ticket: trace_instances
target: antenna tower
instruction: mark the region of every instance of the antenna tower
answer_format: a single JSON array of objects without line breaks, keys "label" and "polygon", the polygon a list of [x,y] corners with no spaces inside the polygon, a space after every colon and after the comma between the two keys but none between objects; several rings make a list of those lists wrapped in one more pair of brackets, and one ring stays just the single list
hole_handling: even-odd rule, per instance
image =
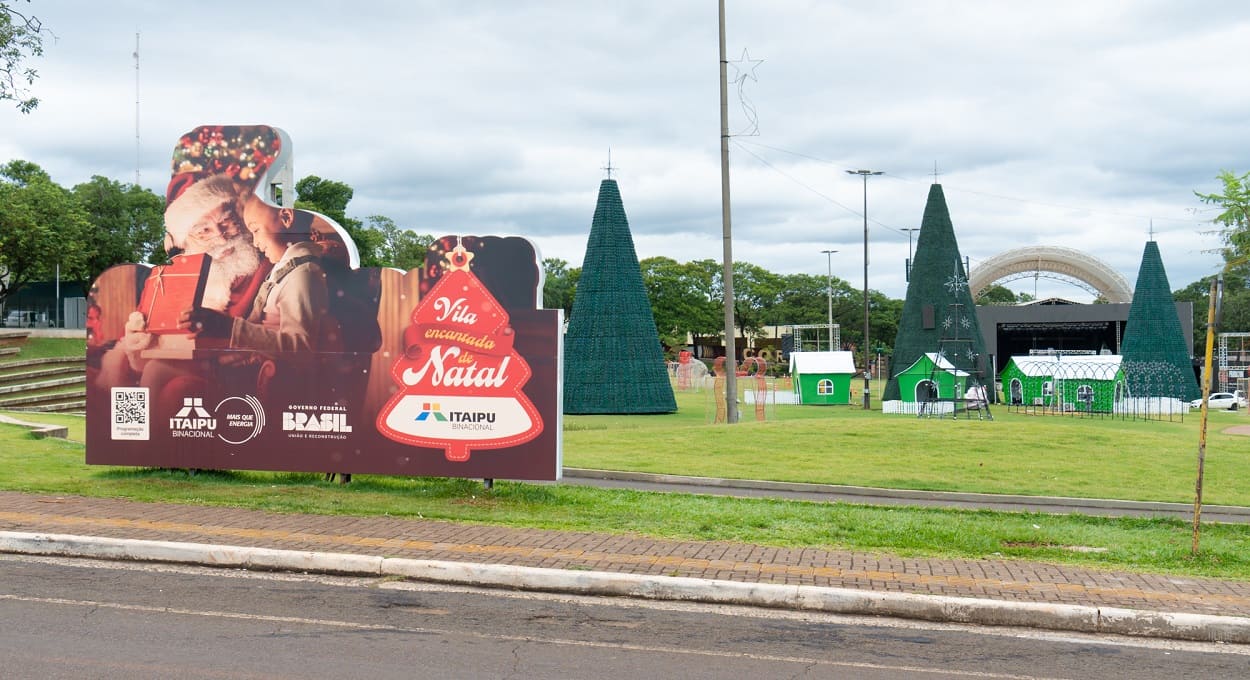
[{"label": "antenna tower", "polygon": [[140,170],[141,158],[140,135],[140,69],[139,54],[140,34],[136,31],[136,40],[135,49],[133,55],[135,62],[135,145],[136,151],[135,184],[137,188],[140,184]]}]

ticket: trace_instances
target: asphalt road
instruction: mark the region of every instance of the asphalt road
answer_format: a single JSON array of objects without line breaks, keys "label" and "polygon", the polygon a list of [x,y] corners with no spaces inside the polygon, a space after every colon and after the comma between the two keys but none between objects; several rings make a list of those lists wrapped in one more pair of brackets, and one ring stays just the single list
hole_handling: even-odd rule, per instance
[{"label": "asphalt road", "polygon": [[357,678],[863,678],[869,680],[912,678],[960,678],[1240,679],[1250,676],[1250,648],[991,629],[712,606],[457,589],[385,580],[247,572],[0,555],[0,616],[5,623],[0,640],[4,678]]}]

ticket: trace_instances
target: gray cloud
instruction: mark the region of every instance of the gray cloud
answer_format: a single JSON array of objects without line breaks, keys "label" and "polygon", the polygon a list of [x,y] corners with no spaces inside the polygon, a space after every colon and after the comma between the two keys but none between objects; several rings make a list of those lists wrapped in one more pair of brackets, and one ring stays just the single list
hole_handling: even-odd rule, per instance
[{"label": "gray cloud", "polygon": [[[200,8],[138,0],[105,3],[71,0],[32,7],[58,36],[38,63],[41,107],[28,117],[0,108],[0,162],[17,157],[39,163],[66,186],[98,174],[130,181],[136,166],[134,32],[142,32],[139,170],[144,185],[163,193],[172,147],[181,133],[205,123],[267,123],[286,129],[295,143],[297,176],[315,174],[354,186],[353,216],[381,214],[418,231],[494,230],[533,237],[543,253],[579,265],[609,147],[640,257],[720,258],[721,246],[716,12],[714,6],[644,0],[613,5],[567,1],[539,3],[260,3],[225,0]],[[1030,6],[1002,2],[748,3],[729,0],[728,59],[764,59],[743,89],[759,117],[759,136],[735,138],[731,151],[735,256],[781,273],[826,271],[822,249],[835,248],[834,272],[859,286],[862,275],[862,183],[842,170],[866,167],[888,172],[869,182],[870,286],[900,298],[905,292],[906,227],[918,226],[936,161],[962,251],[974,261],[1032,242],[1078,246],[1104,259],[1132,280],[1152,223],[1172,283],[1177,289],[1219,266],[1194,190],[1213,191],[1219,169],[1245,170],[1250,91],[1237,85],[1250,58],[1250,9],[1232,1],[1194,7],[1156,0],[1119,3],[1056,2]],[[731,86],[731,130],[748,125]]]}]

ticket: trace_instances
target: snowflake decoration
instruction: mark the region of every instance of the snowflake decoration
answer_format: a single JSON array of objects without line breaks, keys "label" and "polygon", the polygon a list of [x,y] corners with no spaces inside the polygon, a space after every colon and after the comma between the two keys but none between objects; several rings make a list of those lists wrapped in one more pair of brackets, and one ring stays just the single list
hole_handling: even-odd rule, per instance
[{"label": "snowflake decoration", "polygon": [[969,348],[966,353],[966,358],[970,363],[974,361],[976,356],[974,352]]},{"label": "snowflake decoration", "polygon": [[949,330],[952,326],[953,322],[952,318],[948,316],[943,319],[942,325],[945,330]]},{"label": "snowflake decoration", "polygon": [[970,328],[971,324],[969,317],[965,316],[960,318],[960,324],[963,328],[968,329]]},{"label": "snowflake decoration", "polygon": [[953,294],[958,294],[966,290],[968,286],[967,279],[962,275],[957,262],[955,269],[952,275],[947,280],[944,285],[949,292]]}]

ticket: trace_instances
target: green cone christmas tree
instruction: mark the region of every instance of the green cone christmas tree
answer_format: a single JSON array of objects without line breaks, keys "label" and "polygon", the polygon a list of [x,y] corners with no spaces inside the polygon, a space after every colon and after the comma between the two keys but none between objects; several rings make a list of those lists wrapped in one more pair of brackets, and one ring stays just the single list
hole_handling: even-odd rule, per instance
[{"label": "green cone christmas tree", "polygon": [[1122,364],[1131,397],[1168,397],[1189,401],[1201,396],[1167,277],[1156,241],[1147,241],[1142,259],[1121,347]]},{"label": "green cone christmas tree", "polygon": [[[968,280],[941,185],[932,183],[927,199],[912,265],[911,273],[891,363],[892,373],[907,369],[926,353],[935,353],[943,349],[945,359],[958,368],[973,373],[983,370],[984,344],[968,284]],[[898,380],[891,374],[883,395],[885,401],[901,399]]]},{"label": "green cone christmas tree", "polygon": [[651,414],[676,412],[676,404],[635,249],[616,181],[608,179],[602,181],[564,344],[564,412],[570,414]]}]

